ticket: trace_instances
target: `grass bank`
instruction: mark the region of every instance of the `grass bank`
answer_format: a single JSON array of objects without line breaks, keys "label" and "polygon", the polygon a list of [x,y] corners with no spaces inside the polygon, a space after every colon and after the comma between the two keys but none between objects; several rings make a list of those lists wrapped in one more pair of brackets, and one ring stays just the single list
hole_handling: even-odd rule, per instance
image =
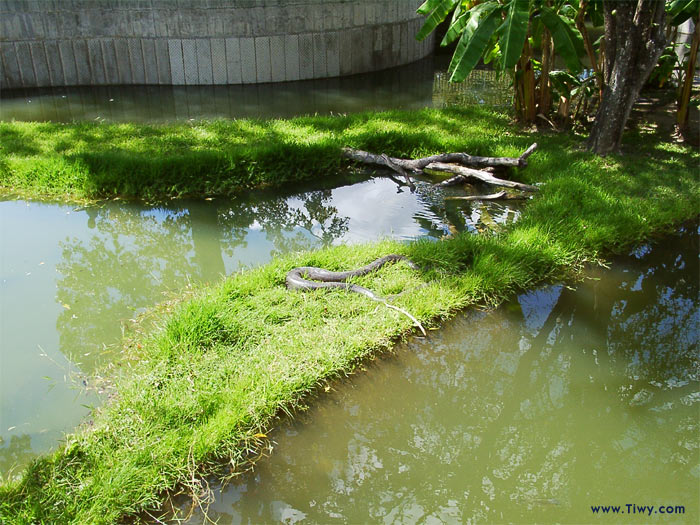
[{"label": "grass bank", "polygon": [[[469,135],[459,135],[463,128],[461,112],[420,111],[342,116],[304,117],[287,120],[229,120],[161,125],[93,123],[50,123],[0,122],[0,187],[31,197],[68,197],[77,199],[128,198],[155,200],[191,196],[233,195],[242,189],[287,185],[306,180],[317,180],[337,172],[341,164],[339,149],[346,146],[376,150],[389,150],[406,155],[416,155],[443,149],[465,149],[475,154],[491,150],[500,141],[471,125]],[[508,125],[504,118],[489,127],[503,133]]]},{"label": "grass bank", "polygon": [[[527,169],[513,175],[528,183],[543,182],[541,194],[527,204],[521,219],[498,236],[460,235],[450,239],[407,243],[383,242],[360,246],[343,246],[286,256],[261,267],[232,275],[217,286],[203,290],[156,320],[153,330],[147,330],[126,347],[127,360],[115,379],[116,399],[94,412],[94,421],[67,438],[57,451],[34,462],[21,476],[0,486],[0,520],[12,523],[110,523],[159,505],[165,492],[179,485],[191,485],[196,477],[223,463],[238,465],[259,446],[275,417],[304,403],[304,397],[326,381],[350,370],[361,360],[387,348],[412,329],[407,317],[358,295],[341,291],[291,292],[284,288],[285,273],[294,266],[320,266],[330,269],[352,269],[390,252],[406,254],[422,267],[417,272],[400,263],[354,281],[386,296],[403,292],[393,302],[433,327],[463,307],[495,304],[516,292],[544,281],[570,277],[588,261],[664,231],[683,220],[697,216],[700,188],[697,172],[700,155],[681,146],[660,142],[643,128],[626,137],[634,154],[600,159],[578,149],[580,138],[570,135],[536,136],[540,146]],[[193,137],[182,155],[227,156],[232,151],[246,151],[256,180],[266,180],[264,173],[288,177],[277,171],[303,160],[295,169],[306,178],[338,166],[338,147],[348,145],[399,156],[416,156],[445,151],[464,151],[485,155],[517,155],[535,139],[512,128],[505,116],[474,110],[427,110],[344,117],[261,122],[242,121],[171,127]],[[168,140],[157,128],[117,125],[106,128],[122,134],[125,150],[139,151]],[[245,137],[231,138],[229,153],[213,153],[218,142],[209,143],[204,131],[219,129],[223,141],[232,129],[259,129],[247,137],[268,136],[268,143],[245,145]],[[10,124],[3,127],[35,136],[35,148],[50,148],[52,124]],[[43,158],[5,155],[6,171],[32,187],[30,170],[18,174],[21,159]],[[121,151],[117,156],[134,170],[138,164]],[[227,188],[224,169],[214,178]],[[125,170],[122,174],[134,181],[137,175]],[[84,182],[92,180],[92,172],[84,171]],[[115,174],[113,191],[122,186]],[[85,126],[94,133],[104,128]],[[195,144],[211,144],[200,151]]]}]

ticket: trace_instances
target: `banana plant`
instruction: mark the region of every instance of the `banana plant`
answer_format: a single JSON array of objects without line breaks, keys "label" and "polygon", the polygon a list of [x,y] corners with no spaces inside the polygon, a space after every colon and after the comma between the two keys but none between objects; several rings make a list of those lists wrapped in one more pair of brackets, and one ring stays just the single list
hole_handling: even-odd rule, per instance
[{"label": "banana plant", "polygon": [[482,59],[486,62],[494,60],[500,70],[513,73],[516,92],[516,110],[523,120],[530,122],[534,121],[535,80],[532,62],[532,50],[535,43],[533,38],[539,25],[545,27],[551,36],[554,51],[561,56],[571,73],[577,74],[582,70],[581,58],[585,52],[582,38],[573,17],[579,11],[567,0],[449,0],[426,0],[417,11],[427,17],[416,38],[420,40],[428,35],[452,13],[450,23],[441,45],[445,46],[458,41],[448,70],[451,82],[462,82]]},{"label": "banana plant", "polygon": [[681,132],[687,127],[692,87],[695,71],[695,65],[697,61],[698,49],[700,45],[700,0],[672,0],[667,6],[667,13],[671,18],[671,25],[677,26],[692,18],[695,26],[690,48],[690,50],[683,81],[678,98],[677,123],[678,128]]},{"label": "banana plant", "polygon": [[554,71],[551,75],[551,79],[555,94],[559,101],[558,105],[557,116],[562,123],[567,126],[571,117],[571,109],[576,101],[576,110],[573,117],[575,121],[581,107],[586,104],[595,95],[595,90],[593,87],[594,76],[573,75],[565,71]]}]

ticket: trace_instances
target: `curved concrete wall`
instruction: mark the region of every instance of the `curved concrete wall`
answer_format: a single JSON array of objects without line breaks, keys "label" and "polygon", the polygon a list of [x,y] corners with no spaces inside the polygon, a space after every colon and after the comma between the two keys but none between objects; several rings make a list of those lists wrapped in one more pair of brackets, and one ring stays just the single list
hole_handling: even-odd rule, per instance
[{"label": "curved concrete wall", "polygon": [[432,36],[419,43],[414,38],[424,20],[415,12],[420,0],[42,0],[0,0],[0,88],[9,88],[50,86],[140,84],[189,85],[262,83],[341,76],[383,69],[412,62],[429,54],[433,46]]}]

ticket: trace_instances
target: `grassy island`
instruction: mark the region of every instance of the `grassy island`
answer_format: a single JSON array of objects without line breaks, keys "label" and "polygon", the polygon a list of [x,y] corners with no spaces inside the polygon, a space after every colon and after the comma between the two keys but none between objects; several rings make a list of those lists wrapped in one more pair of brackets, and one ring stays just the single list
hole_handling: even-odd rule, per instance
[{"label": "grassy island", "polygon": [[356,268],[388,253],[406,254],[422,268],[416,272],[400,262],[354,281],[385,296],[399,293],[393,303],[412,313],[428,327],[470,305],[491,306],[536,283],[575,276],[586,263],[670,229],[682,221],[698,216],[700,153],[684,146],[662,141],[645,129],[629,131],[627,155],[600,158],[581,150],[582,139],[574,134],[536,135],[518,131],[505,115],[474,109],[448,109],[261,121],[240,120],[177,125],[0,123],[0,186],[25,195],[65,195],[75,198],[131,196],[147,199],[188,195],[227,195],[242,187],[285,184],[322,177],[341,166],[340,147],[349,146],[405,158],[459,150],[480,155],[517,156],[535,140],[541,145],[524,170],[511,172],[513,178],[532,184],[542,183],[540,193],[527,203],[521,219],[497,236],[461,235],[440,241],[382,242],[359,246],[343,246],[285,256],[259,268],[243,271],[157,315],[155,324],[126,346],[124,363],[114,380],[116,396],[52,453],[37,460],[18,477],[0,486],[0,521],[11,523],[111,523],[160,505],[165,493],[223,464],[240,465],[262,442],[276,417],[303,404],[311,392],[412,332],[410,319],[358,294],[341,291],[291,292],[284,287],[285,272],[296,266],[319,266],[333,270]]}]

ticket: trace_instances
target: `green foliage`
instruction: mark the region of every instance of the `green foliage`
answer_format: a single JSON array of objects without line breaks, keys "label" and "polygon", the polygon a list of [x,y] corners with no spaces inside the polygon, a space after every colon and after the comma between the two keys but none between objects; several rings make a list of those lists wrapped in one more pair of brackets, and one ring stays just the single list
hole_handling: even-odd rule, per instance
[{"label": "green foliage", "polygon": [[[93,423],[77,430],[52,454],[37,460],[19,478],[0,485],[0,521],[4,523],[115,523],[161,504],[164,492],[181,486],[197,490],[196,478],[223,465],[239,466],[264,445],[266,431],[277,423],[275,418],[303,405],[310,392],[386,348],[413,328],[407,317],[358,295],[339,290],[314,293],[289,292],[284,286],[285,272],[296,266],[320,266],[333,270],[356,268],[392,251],[410,256],[422,269],[416,272],[400,262],[354,281],[383,295],[404,291],[394,302],[430,326],[470,305],[494,305],[521,289],[577,273],[583,264],[669,229],[682,220],[697,216],[700,183],[695,176],[700,153],[677,144],[662,143],[644,131],[633,132],[629,139],[635,155],[601,157],[579,150],[579,137],[567,134],[536,136],[516,131],[506,116],[479,109],[455,108],[262,122],[256,121],[219,122],[188,127],[112,126],[56,125],[4,125],[5,136],[17,138],[1,145],[31,157],[78,131],[83,141],[128,140],[119,136],[128,129],[129,147],[147,152],[152,140],[187,150],[262,136],[276,141],[257,153],[252,147],[239,160],[266,166],[280,164],[281,152],[303,161],[309,173],[323,172],[338,156],[340,145],[371,145],[391,155],[413,157],[448,151],[467,151],[476,155],[517,156],[535,140],[540,144],[525,170],[510,173],[513,178],[542,185],[540,193],[528,202],[520,219],[497,236],[462,234],[442,241],[382,242],[358,246],[337,246],[315,252],[291,254],[264,266],[232,275],[177,306],[162,305],[126,348],[124,365],[114,379],[117,396],[95,412]],[[253,179],[266,180],[258,171],[251,170]],[[251,135],[228,135],[230,130]]]},{"label": "green foliage", "polygon": [[529,0],[513,0],[508,5],[506,12],[506,18],[498,31],[500,35],[499,47],[501,48],[502,56],[501,62],[503,69],[509,69],[513,68],[520,58],[528,31],[529,9]]},{"label": "green foliage", "polygon": [[591,22],[594,27],[601,27],[604,25],[603,4],[603,0],[588,0],[588,6],[586,12]]},{"label": "green foliage", "polygon": [[[571,72],[577,73],[581,71],[581,58],[585,53],[582,37],[575,24],[575,18],[578,13],[577,7],[566,1],[557,3],[556,9],[548,7],[543,0],[508,0],[504,2],[493,0],[477,3],[454,2],[450,0],[429,0],[417,11],[422,14],[430,14],[416,38],[422,39],[432,32],[454,8],[452,20],[440,45],[445,46],[460,38],[449,67],[451,82],[463,81],[482,58],[486,63],[498,58],[502,70],[512,70],[522,55],[530,24],[538,25],[540,21],[552,32],[555,50],[563,59]],[[598,16],[601,7],[593,1],[591,9]],[[535,32],[541,36],[539,29]]]},{"label": "green foliage", "polygon": [[[665,48],[657,64],[652,71],[647,82],[647,83],[660,88],[664,86],[671,77],[674,71],[682,69],[683,64],[679,60],[676,51],[677,44],[673,42]],[[685,46],[689,48],[691,46]]]},{"label": "green foliage", "polygon": [[444,46],[448,45],[457,39],[461,34],[470,18],[470,15],[469,11],[465,10],[461,1],[454,10],[452,20],[440,45]]},{"label": "green foliage", "polygon": [[570,98],[573,90],[581,85],[581,81],[576,77],[565,71],[556,71],[551,73],[550,74],[550,79],[558,95],[562,97]]},{"label": "green foliage", "polygon": [[556,52],[563,58],[569,70],[574,73],[579,73],[583,67],[579,58],[585,54],[583,39],[580,33],[570,19],[568,21],[563,18],[552,9],[546,6],[542,6],[539,12],[539,16],[544,24],[549,30],[551,34]]},{"label": "green foliage", "polygon": [[[532,124],[535,117],[535,79],[532,68],[535,64],[531,49],[541,46],[545,27],[551,34],[554,51],[562,57],[570,73],[579,74],[582,69],[581,57],[585,54],[584,39],[576,24],[581,6],[573,0],[562,0],[554,3],[554,9],[544,0],[487,0],[483,2],[450,1],[429,0],[417,11],[422,14],[430,13],[417,38],[425,38],[452,12],[452,20],[440,45],[445,46],[458,39],[448,70],[451,82],[462,82],[481,60],[486,64],[495,63],[501,70],[513,73],[515,92],[514,103],[518,117]],[[593,0],[589,5],[596,18],[602,11],[599,0]],[[539,89],[549,89],[548,83],[543,82]],[[540,111],[548,112],[550,108],[540,108]],[[551,100],[543,95],[540,100]]]},{"label": "green foliage", "polygon": [[691,18],[697,22],[700,15],[700,0],[672,0],[668,3],[666,11],[671,18],[670,23],[673,27],[679,25]]},{"label": "green foliage", "polygon": [[[686,53],[683,61],[679,60],[677,49],[680,44],[675,41],[671,41],[667,47],[665,48],[649,78],[647,83],[660,88],[664,86],[669,80],[674,72],[678,72],[678,84],[682,86],[684,78],[684,74],[688,64],[689,54]],[[700,22],[700,0],[671,0],[667,2],[666,11],[670,19],[670,26],[678,26],[692,18],[696,23]],[[688,44],[684,44],[687,49],[691,49]]]},{"label": "green foliage", "polygon": [[475,67],[487,48],[489,42],[499,25],[501,12],[491,3],[486,3],[484,8],[472,14],[463,32],[448,69],[451,82],[459,82],[464,80]]},{"label": "green foliage", "polygon": [[445,18],[452,10],[458,2],[460,0],[428,0],[418,8],[418,13],[427,15],[427,19],[422,27],[416,37],[417,40],[422,40],[434,30]]}]

